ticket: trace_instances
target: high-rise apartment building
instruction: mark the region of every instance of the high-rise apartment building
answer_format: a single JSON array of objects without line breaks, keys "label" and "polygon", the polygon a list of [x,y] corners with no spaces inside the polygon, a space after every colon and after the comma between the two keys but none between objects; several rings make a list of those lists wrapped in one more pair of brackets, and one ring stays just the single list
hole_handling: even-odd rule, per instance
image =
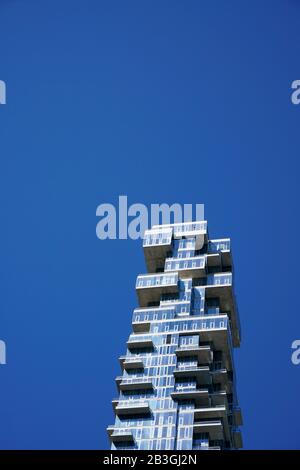
[{"label": "high-rise apartment building", "polygon": [[209,240],[206,221],[199,221],[153,227],[145,233],[143,244],[148,274],[138,275],[136,286],[139,307],[134,310],[132,321],[133,332],[127,342],[127,353],[119,359],[123,373],[116,380],[120,396],[112,402],[116,417],[114,425],[107,428],[112,449],[161,450],[202,450],[237,449],[242,447],[241,433],[238,427],[243,423],[236,393],[233,348],[240,346],[240,330],[239,317],[233,287],[233,266],[229,239]]}]

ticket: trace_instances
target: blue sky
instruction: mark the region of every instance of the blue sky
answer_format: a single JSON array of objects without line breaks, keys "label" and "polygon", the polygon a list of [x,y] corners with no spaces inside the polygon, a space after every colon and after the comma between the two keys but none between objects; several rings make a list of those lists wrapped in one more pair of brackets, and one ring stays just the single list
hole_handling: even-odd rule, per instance
[{"label": "blue sky", "polygon": [[108,448],[105,427],[114,421],[110,402],[117,394],[114,379],[119,373],[118,356],[124,352],[136,299],[134,288],[136,274],[145,270],[140,241],[101,241],[96,238],[96,207],[103,202],[117,203],[119,193],[128,195],[129,203],[204,203],[211,237],[232,237],[235,266],[236,288],[243,331],[242,347],[236,354],[238,390],[244,417],[243,433],[245,448],[299,448],[300,422],[299,400],[300,368],[291,364],[291,342],[300,338],[300,322],[297,298],[299,271],[298,231],[300,106],[291,105],[291,81],[300,78],[300,4],[296,0],[234,1],[142,1],[0,0],[0,79],[7,83],[7,104],[0,107],[0,196],[1,212],[0,253],[0,338],[7,342],[8,365],[0,368],[0,447],[5,449]]}]

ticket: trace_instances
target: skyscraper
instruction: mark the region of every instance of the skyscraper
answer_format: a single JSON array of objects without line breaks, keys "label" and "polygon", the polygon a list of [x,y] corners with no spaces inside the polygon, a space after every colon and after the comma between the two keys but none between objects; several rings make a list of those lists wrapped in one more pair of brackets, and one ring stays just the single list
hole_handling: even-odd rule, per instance
[{"label": "skyscraper", "polygon": [[116,380],[120,396],[112,402],[116,417],[114,426],[107,427],[112,449],[163,450],[202,450],[237,449],[242,447],[241,431],[237,428],[243,423],[236,393],[233,348],[240,346],[240,331],[239,316],[233,289],[233,266],[229,239],[209,240],[206,221],[197,221],[178,224],[155,226],[145,232],[143,244],[148,274],[137,275],[136,287],[139,307],[134,310],[132,321],[133,332],[127,342],[127,353],[119,359],[123,373]]}]

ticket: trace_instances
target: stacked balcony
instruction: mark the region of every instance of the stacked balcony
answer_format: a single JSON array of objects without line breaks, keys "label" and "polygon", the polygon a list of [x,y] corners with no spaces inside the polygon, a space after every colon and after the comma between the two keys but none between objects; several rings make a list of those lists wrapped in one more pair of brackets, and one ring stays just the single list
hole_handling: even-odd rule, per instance
[{"label": "stacked balcony", "polygon": [[139,377],[133,377],[133,378],[126,376],[120,376],[116,378],[116,382],[118,386],[119,390],[123,391],[142,390],[153,390],[153,387],[152,380],[145,376]]},{"label": "stacked balcony", "polygon": [[[233,290],[233,266],[229,239],[209,240],[206,221],[152,227],[146,231],[143,244],[148,274],[142,274],[137,277],[136,286],[138,305],[133,314],[132,325],[133,332],[128,338],[126,355],[120,357],[122,376],[115,378],[120,395],[119,399],[113,400],[113,408],[118,419],[132,420],[145,418],[149,424],[163,408],[156,406],[158,376],[151,376],[148,358],[161,354],[161,338],[169,349],[168,356],[173,355],[171,373],[172,381],[168,382],[168,395],[172,410],[187,404],[187,413],[193,412],[193,436],[190,448],[201,450],[237,449],[242,447],[242,439],[239,427],[242,423],[242,415],[236,399],[233,351],[240,343],[240,328],[238,311]],[[114,426],[109,426],[108,432],[113,448],[140,448],[139,438],[132,429],[123,428],[119,422]],[[194,305],[193,294],[198,302],[198,307]],[[202,443],[201,436],[206,436]]]},{"label": "stacked balcony", "polygon": [[120,417],[128,416],[143,415],[149,415],[150,409],[148,401],[144,400],[134,399],[128,400],[124,400],[114,399],[112,403],[115,414]]},{"label": "stacked balcony", "polygon": [[174,294],[178,293],[178,273],[172,273],[169,274],[165,273],[160,273],[158,274],[142,275],[138,276],[136,284],[136,289],[138,297],[139,305],[141,307],[147,307],[152,303],[156,303],[160,301],[163,294]]}]

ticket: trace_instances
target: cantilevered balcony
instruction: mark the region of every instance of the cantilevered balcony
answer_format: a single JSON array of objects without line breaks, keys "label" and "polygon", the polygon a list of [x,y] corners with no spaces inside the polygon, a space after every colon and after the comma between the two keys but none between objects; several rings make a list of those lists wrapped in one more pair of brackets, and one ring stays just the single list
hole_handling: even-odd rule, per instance
[{"label": "cantilevered balcony", "polygon": [[210,402],[209,397],[209,391],[207,388],[203,389],[200,389],[188,387],[183,387],[177,386],[176,390],[173,392],[171,392],[171,398],[175,401],[193,401],[196,405],[201,406],[208,406]]},{"label": "cantilevered balcony", "polygon": [[227,393],[226,390],[218,390],[220,391],[215,391],[210,394],[210,402],[211,406],[224,406],[228,407]]},{"label": "cantilevered balcony", "polygon": [[172,319],[175,317],[175,311],[178,304],[182,305],[186,302],[190,306],[190,301],[181,301],[181,302],[177,300],[176,304],[169,305],[167,304],[154,307],[135,308],[133,312],[132,319],[132,324],[136,324],[140,322],[142,323],[146,322],[150,324],[152,320],[153,321]]},{"label": "cantilevered balcony", "polygon": [[178,358],[191,357],[196,357],[199,364],[208,364],[212,362],[213,360],[213,354],[212,350],[210,346],[185,345],[181,345],[180,347],[175,350],[175,353]]},{"label": "cantilevered balcony", "polygon": [[116,378],[116,382],[118,383],[118,386],[121,391],[145,390],[153,390],[153,385],[152,380],[148,377],[144,376],[140,377],[126,377],[122,376]]},{"label": "cantilevered balcony", "polygon": [[213,255],[218,254],[220,255],[221,259],[222,266],[231,267],[232,267],[231,245],[230,238],[225,238],[227,239],[222,239],[210,240],[208,244],[208,249],[207,251],[209,255]]},{"label": "cantilevered balcony", "polygon": [[194,435],[205,433],[208,433],[209,435],[210,440],[219,440],[223,439],[224,434],[222,422],[221,420],[202,420],[204,421],[195,422],[193,427]]},{"label": "cantilevered balcony", "polygon": [[173,228],[173,238],[178,239],[185,237],[195,237],[196,241],[196,249],[198,250],[202,248],[205,242],[207,242],[207,221],[199,221],[195,222],[191,222],[177,223],[171,225]]},{"label": "cantilevered balcony", "polygon": [[243,423],[242,413],[240,408],[239,407],[235,407],[233,410],[233,415],[234,425],[237,427],[242,425]]},{"label": "cantilevered balcony", "polygon": [[182,365],[178,365],[176,369],[174,369],[174,377],[178,379],[187,378],[195,378],[198,385],[202,385],[209,384],[211,383],[211,379],[210,368],[207,366],[198,366]]},{"label": "cantilevered balcony", "polygon": [[194,411],[194,419],[200,421],[205,419],[220,418],[225,418],[227,413],[227,409],[225,405],[221,405],[219,406],[213,406],[199,408],[195,408]]},{"label": "cantilevered balcony", "polygon": [[147,401],[141,400],[134,400],[136,399],[128,400],[119,400],[117,399],[112,401],[113,407],[115,412],[117,416],[121,416],[142,415],[149,415],[150,413],[150,409],[149,404]]},{"label": "cantilevered balcony", "polygon": [[236,449],[239,449],[243,447],[243,444],[241,431],[237,430],[239,429],[234,429],[232,432],[232,434],[233,444]]},{"label": "cantilevered balcony", "polygon": [[178,273],[156,273],[158,274],[142,275],[138,275],[136,285],[136,290],[140,307],[145,307],[154,302],[159,302],[163,294],[176,294],[178,291]]},{"label": "cantilevered balcony", "polygon": [[227,405],[223,404],[224,405],[211,406],[207,407],[195,408],[194,413],[194,422],[201,422],[207,420],[213,421],[214,420],[221,420],[222,422],[223,433],[227,441],[231,439],[230,434],[230,427],[228,421],[228,409]]},{"label": "cantilevered balcony", "polygon": [[132,432],[129,430],[124,429],[120,428],[116,428],[115,426],[108,426],[107,431],[109,438],[112,443],[118,443],[123,442],[134,443],[134,438]]},{"label": "cantilevered balcony", "polygon": [[[231,321],[233,344],[237,348],[240,344],[240,335],[241,337],[239,316],[232,284],[232,273],[228,272],[229,273],[220,273],[208,275],[206,280],[205,289],[205,295],[206,299],[213,298],[219,298],[220,308],[222,312],[227,312],[230,317]],[[201,281],[201,278],[198,280]]]},{"label": "cantilevered balcony", "polygon": [[172,236],[173,232],[172,228],[158,228],[156,229],[146,230],[144,234],[143,245],[147,269],[149,273],[154,272],[159,268],[163,268],[165,260],[169,251],[171,250],[172,246]]},{"label": "cantilevered balcony", "polygon": [[207,221],[199,221],[197,222],[189,222],[158,226],[153,226],[151,230],[146,230],[144,236],[143,245],[147,268],[148,272],[155,272],[158,268],[162,269],[164,266],[164,262],[168,254],[172,248],[172,238],[177,239],[185,237],[195,237],[195,246],[197,250],[201,249],[207,241]]},{"label": "cantilevered balcony", "polygon": [[200,326],[199,334],[200,338],[200,343],[213,344],[214,350],[222,351],[224,359],[223,358],[224,365],[228,370],[232,370],[233,366],[232,345],[232,341],[229,321],[227,315],[220,315],[216,316],[212,316],[201,319]]},{"label": "cantilevered balcony", "polygon": [[218,384],[220,385],[222,389],[226,390],[227,393],[232,393],[232,380],[230,376],[230,372],[228,372],[226,368],[224,368],[220,367],[213,370],[212,369],[211,376],[213,384]]},{"label": "cantilevered balcony", "polygon": [[205,256],[196,256],[198,257],[182,258],[167,258],[165,264],[165,272],[178,272],[181,278],[187,278],[195,276],[196,277],[201,277],[206,275],[206,261]]},{"label": "cantilevered balcony", "polygon": [[133,323],[132,321],[132,326],[134,333],[147,333],[150,331],[150,327],[151,325],[150,321],[134,321]]},{"label": "cantilevered balcony", "polygon": [[120,359],[120,361],[122,369],[123,370],[129,371],[135,369],[144,369],[144,364],[142,358],[141,360],[139,356],[136,357],[132,356],[121,356]]},{"label": "cantilevered balcony", "polygon": [[148,349],[153,350],[154,348],[154,344],[150,335],[139,335],[131,334],[128,341],[127,342],[127,346],[129,350],[144,349]]}]

